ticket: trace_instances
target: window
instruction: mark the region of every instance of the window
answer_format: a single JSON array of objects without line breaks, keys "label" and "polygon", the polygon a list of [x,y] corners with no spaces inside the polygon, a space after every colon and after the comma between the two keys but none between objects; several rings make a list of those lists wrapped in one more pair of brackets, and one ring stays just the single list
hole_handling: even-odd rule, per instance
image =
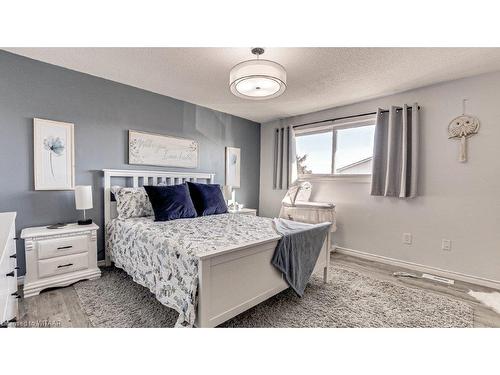
[{"label": "window", "polygon": [[372,165],[373,147],[375,126],[372,121],[366,121],[348,124],[332,125],[319,129],[310,129],[298,131],[296,135],[296,152],[298,171],[298,175],[312,175],[317,174],[326,175],[362,175],[371,174],[372,170]]}]

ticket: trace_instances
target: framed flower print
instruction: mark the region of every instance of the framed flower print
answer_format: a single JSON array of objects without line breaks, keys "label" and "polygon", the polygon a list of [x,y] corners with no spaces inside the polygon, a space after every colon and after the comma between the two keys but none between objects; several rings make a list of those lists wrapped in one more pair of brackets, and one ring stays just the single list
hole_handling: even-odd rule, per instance
[{"label": "framed flower print", "polygon": [[34,180],[35,190],[74,190],[74,125],[70,123],[34,118]]},{"label": "framed flower print", "polygon": [[241,156],[240,148],[226,147],[226,165],[225,172],[226,176],[225,177],[226,181],[225,184],[236,188],[240,188],[240,154]]}]

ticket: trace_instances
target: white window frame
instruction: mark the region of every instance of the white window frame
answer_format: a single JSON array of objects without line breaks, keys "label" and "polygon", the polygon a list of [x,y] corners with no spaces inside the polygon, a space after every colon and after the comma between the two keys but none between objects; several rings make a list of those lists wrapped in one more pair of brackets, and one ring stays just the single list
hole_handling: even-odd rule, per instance
[{"label": "white window frame", "polygon": [[303,126],[303,127],[295,129],[295,137],[297,138],[303,135],[317,134],[321,133],[332,132],[332,173],[326,174],[302,174],[298,175],[298,180],[336,180],[362,182],[370,182],[372,174],[338,174],[334,173],[335,167],[335,154],[337,142],[337,130],[348,129],[366,126],[373,126],[375,123],[376,115],[368,115],[348,119],[326,122],[320,125]]}]

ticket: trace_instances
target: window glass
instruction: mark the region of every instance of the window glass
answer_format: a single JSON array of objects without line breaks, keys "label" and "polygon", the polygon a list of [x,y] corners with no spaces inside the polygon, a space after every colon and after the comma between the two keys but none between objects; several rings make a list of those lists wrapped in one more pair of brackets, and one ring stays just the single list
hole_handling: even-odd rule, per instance
[{"label": "window glass", "polygon": [[[315,133],[304,133],[296,135],[296,149],[298,172],[299,175],[308,174],[343,174],[347,175],[358,174],[371,174],[372,170],[372,162],[375,125],[367,125],[326,131]],[[332,161],[332,153],[336,153]]]},{"label": "window glass", "polygon": [[332,174],[332,131],[313,134],[305,134],[296,136],[296,152],[297,158],[298,174]]},{"label": "window glass", "polygon": [[371,174],[372,170],[372,164],[373,148],[375,126],[366,126],[336,130],[335,174]]}]

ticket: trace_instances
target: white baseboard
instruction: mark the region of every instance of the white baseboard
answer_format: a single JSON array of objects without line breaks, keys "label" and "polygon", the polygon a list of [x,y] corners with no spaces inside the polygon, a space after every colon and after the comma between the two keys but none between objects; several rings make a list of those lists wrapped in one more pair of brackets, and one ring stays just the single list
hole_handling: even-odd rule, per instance
[{"label": "white baseboard", "polygon": [[469,283],[487,287],[500,290],[500,281],[470,275],[458,272],[446,270],[434,267],[396,259],[379,255],[372,254],[357,250],[336,246],[336,253],[348,255],[360,258],[401,267],[424,273],[429,273],[440,276]]},{"label": "white baseboard", "polygon": [[105,267],[106,265],[106,261],[104,260],[98,260],[97,262],[97,266],[100,267]]}]

